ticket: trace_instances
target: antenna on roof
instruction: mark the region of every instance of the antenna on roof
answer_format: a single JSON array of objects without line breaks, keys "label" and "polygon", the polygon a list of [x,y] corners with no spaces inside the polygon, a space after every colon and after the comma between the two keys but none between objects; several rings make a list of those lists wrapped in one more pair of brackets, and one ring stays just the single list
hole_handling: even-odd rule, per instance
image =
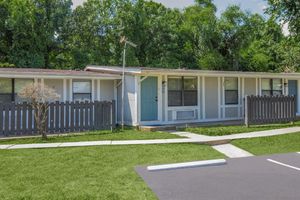
[{"label": "antenna on roof", "polygon": [[125,88],[125,74],[126,58],[126,49],[127,45],[129,45],[135,48],[137,47],[137,45],[130,41],[129,42],[125,36],[122,36],[119,43],[124,44],[123,57],[123,62],[122,79],[122,98],[121,115],[121,122],[122,130],[124,130],[124,104]]}]

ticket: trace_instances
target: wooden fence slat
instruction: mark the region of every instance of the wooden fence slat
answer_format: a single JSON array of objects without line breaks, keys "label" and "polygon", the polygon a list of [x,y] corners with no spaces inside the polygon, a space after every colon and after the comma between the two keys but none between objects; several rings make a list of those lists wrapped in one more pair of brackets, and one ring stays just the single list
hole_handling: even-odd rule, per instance
[{"label": "wooden fence slat", "polygon": [[75,105],[75,131],[79,131],[79,126],[80,120],[79,117],[80,119],[79,113],[80,107],[79,109],[80,104],[79,106],[80,103],[79,102],[75,102],[74,107]]},{"label": "wooden fence slat", "polygon": [[5,104],[5,110],[4,108],[5,112],[5,116],[4,120],[5,118],[4,125],[4,135],[8,136],[9,134],[9,122],[10,124],[9,119],[9,104]]},{"label": "wooden fence slat", "polygon": [[60,133],[64,133],[65,132],[64,128],[65,130],[65,106],[64,102],[60,102],[59,106],[60,108],[60,118],[59,123],[60,121],[59,125],[60,123],[59,127],[60,125]]},{"label": "wooden fence slat", "polygon": [[69,124],[70,126],[69,118],[70,114],[69,111],[70,113],[69,107],[70,105],[68,100],[65,104],[65,132],[69,132]]},{"label": "wooden fence slat", "polygon": [[12,104],[11,107],[11,134],[15,135],[16,131],[15,133],[15,119],[16,121],[15,112],[15,104]]},{"label": "wooden fence slat", "polygon": [[32,122],[33,124],[32,117],[32,106],[30,105],[29,104],[27,109],[28,111],[28,115],[27,119],[28,123],[28,134],[32,134]]},{"label": "wooden fence slat", "polygon": [[22,106],[22,127],[21,131],[22,129],[21,133],[23,134],[27,134],[27,102],[24,102]]},{"label": "wooden fence slat", "polygon": [[71,102],[70,107],[70,117],[71,115],[70,124],[70,132],[73,132],[75,129],[75,125],[74,127],[75,123],[75,118],[74,120],[75,114],[75,106],[74,102]]},{"label": "wooden fence slat", "polygon": [[58,133],[60,129],[59,124],[60,126],[59,120],[60,122],[59,116],[60,118],[59,111],[60,113],[59,106],[60,108],[59,103],[57,100],[55,103],[55,122],[54,127],[55,125],[54,132],[57,133]]},{"label": "wooden fence slat", "polygon": [[93,116],[94,118],[93,114],[94,106],[94,102],[92,102],[88,105],[90,105],[89,108],[89,116],[90,114],[89,119],[89,126],[90,130],[94,130],[94,120]]},{"label": "wooden fence slat", "polygon": [[3,104],[0,104],[0,134],[1,136],[4,135],[3,126],[4,123],[3,122],[4,111],[3,110]]}]

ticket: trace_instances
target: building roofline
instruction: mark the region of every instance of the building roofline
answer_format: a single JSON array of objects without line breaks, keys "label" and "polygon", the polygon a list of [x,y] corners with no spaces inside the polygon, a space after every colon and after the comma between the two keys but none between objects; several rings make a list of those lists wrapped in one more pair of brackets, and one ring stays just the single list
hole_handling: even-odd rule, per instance
[{"label": "building roofline", "polygon": [[[300,77],[300,73],[285,73],[263,72],[255,72],[233,71],[227,71],[205,70],[183,69],[156,68],[140,67],[126,67],[125,69],[125,73],[127,74],[138,75],[146,75],[150,74],[157,75],[161,75],[165,74],[177,76],[175,75],[192,75],[215,76],[230,76],[251,77],[283,77],[287,78],[292,77]],[[122,67],[114,66],[100,66],[88,65],[85,69],[86,71],[90,71],[106,73],[117,74],[122,74]]]},{"label": "building roofline", "polygon": [[116,74],[107,74],[88,71],[65,70],[49,69],[27,68],[0,68],[0,77],[3,78],[31,78],[35,77],[39,78],[60,79],[66,78],[79,79],[120,79],[121,77],[120,75]]}]

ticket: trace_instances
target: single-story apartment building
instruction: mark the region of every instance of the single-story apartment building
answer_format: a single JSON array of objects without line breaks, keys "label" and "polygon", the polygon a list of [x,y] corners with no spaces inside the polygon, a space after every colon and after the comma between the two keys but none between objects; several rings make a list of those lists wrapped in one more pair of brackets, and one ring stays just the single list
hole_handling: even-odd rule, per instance
[{"label": "single-story apartment building", "polygon": [[[124,118],[125,124],[134,126],[145,125],[156,125],[205,122],[218,121],[239,120],[244,118],[244,97],[247,95],[293,95],[297,97],[297,111],[300,116],[300,73],[270,73],[219,71],[193,70],[183,69],[167,69],[136,67],[126,67],[124,86],[125,90],[124,105]],[[61,96],[60,101],[92,101],[96,100],[103,101],[107,101],[116,100],[116,107],[117,121],[121,122],[122,88],[122,67],[100,66],[93,66],[91,65],[86,67],[84,71],[68,70],[57,70],[21,68],[0,68],[0,102],[22,101],[17,94],[20,89],[27,83],[33,81],[42,83],[52,88]]]}]

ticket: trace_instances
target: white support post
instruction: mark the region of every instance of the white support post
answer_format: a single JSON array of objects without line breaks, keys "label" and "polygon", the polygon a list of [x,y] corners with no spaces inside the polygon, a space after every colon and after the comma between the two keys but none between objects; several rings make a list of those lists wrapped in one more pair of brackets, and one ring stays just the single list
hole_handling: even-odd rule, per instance
[{"label": "white support post", "polygon": [[241,93],[241,97],[242,105],[241,103],[242,113],[242,118],[244,115],[244,108],[243,110],[245,103],[245,78],[244,77],[240,78],[242,79],[242,84],[241,91],[242,89]]},{"label": "white support post", "polygon": [[241,116],[241,79],[242,78],[238,77],[238,118],[242,117]]},{"label": "white support post", "polygon": [[[135,96],[135,114],[136,118],[134,122],[132,122],[136,125],[139,125],[140,123],[140,111],[141,113],[140,106],[140,93],[139,95],[140,89],[138,89],[137,91],[136,89]],[[139,88],[140,86],[140,76],[135,76],[135,88]]]},{"label": "white support post", "polygon": [[258,83],[258,78],[254,79],[256,80],[255,85],[256,83],[256,87],[255,90],[256,88],[256,93],[254,94],[259,95],[259,91],[258,87],[259,81]]},{"label": "white support post", "polygon": [[297,84],[297,91],[298,89],[297,94],[297,102],[298,100],[297,105],[297,112],[299,115],[300,111],[300,79],[298,79],[297,82],[298,86]]},{"label": "white support post", "polygon": [[158,97],[157,95],[158,101],[158,121],[162,122],[162,109],[163,111],[162,106],[162,76],[158,76],[158,91],[157,89],[158,95],[157,93]]},{"label": "white support post", "polygon": [[222,118],[225,118],[225,108],[226,110],[225,105],[225,77],[222,77],[222,92],[223,94],[222,103],[221,103],[223,108],[222,109]]},{"label": "white support post", "polygon": [[63,79],[63,101],[66,102],[67,100],[67,80],[65,79]]},{"label": "white support post", "polygon": [[164,84],[165,90],[165,122],[168,122],[169,121],[168,116],[168,77],[169,76],[165,75],[165,86]]},{"label": "white support post", "polygon": [[203,75],[202,80],[202,115],[203,119],[206,119],[206,112],[205,105],[206,107],[205,102],[205,92],[206,94],[205,89],[205,78]]},{"label": "white support post", "polygon": [[69,101],[73,101],[73,81],[71,78],[69,81]]},{"label": "white support post", "polygon": [[101,81],[99,80],[97,80],[97,91],[98,89],[97,94],[97,100],[100,101],[101,99]]},{"label": "white support post", "polygon": [[197,105],[198,103],[197,108],[198,106],[198,120],[202,119],[201,118],[200,111],[201,113],[201,77],[199,76],[197,76],[197,81],[198,79],[197,86],[198,101]]},{"label": "white support post", "polygon": [[38,83],[38,79],[36,78],[34,78],[34,85],[37,85]]},{"label": "white support post", "polygon": [[218,119],[222,118],[221,117],[221,77],[218,77]]},{"label": "white support post", "polygon": [[[115,108],[115,117],[116,115],[115,120],[116,124],[118,121],[118,95],[117,84],[117,80],[114,80],[114,92]],[[101,94],[99,93],[100,91],[99,89],[101,88],[98,88],[97,96],[98,94],[98,93]],[[98,80],[97,83],[98,85]],[[98,96],[97,97],[98,100]]]},{"label": "white support post", "polygon": [[95,83],[94,85],[95,80],[93,78],[91,81],[91,100],[94,101],[95,99],[95,94],[96,92],[95,87]]},{"label": "white support post", "polygon": [[260,77],[259,79],[259,83],[258,88],[259,92],[258,90],[260,97],[262,94],[262,88],[261,90],[262,86],[261,88],[262,81]]}]

